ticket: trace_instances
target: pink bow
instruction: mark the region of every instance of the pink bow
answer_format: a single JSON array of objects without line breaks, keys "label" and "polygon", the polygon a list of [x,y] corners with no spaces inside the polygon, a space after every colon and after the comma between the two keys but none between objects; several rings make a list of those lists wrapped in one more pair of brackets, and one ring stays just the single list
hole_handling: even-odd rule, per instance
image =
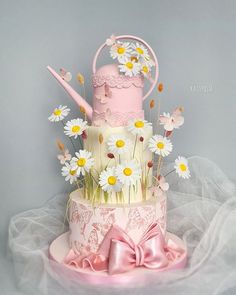
[{"label": "pink bow", "polygon": [[84,257],[67,257],[67,261],[65,263],[79,267],[85,268],[88,267],[95,271],[102,271],[106,270],[110,274],[124,273],[138,266],[143,266],[152,269],[158,269],[165,268],[169,263],[171,261],[182,254],[183,250],[178,247],[174,242],[170,240],[165,243],[165,241],[161,231],[157,223],[153,223],[146,231],[137,246],[133,241],[122,229],[117,226],[113,225],[105,237],[99,250],[99,254],[94,254],[92,253]]},{"label": "pink bow", "polygon": [[[160,268],[165,266],[169,263],[164,251],[164,240],[161,232],[159,226],[155,223],[149,227],[138,244],[136,245],[130,237],[121,229],[117,227],[113,227],[108,234],[108,238],[110,239],[110,246],[109,257],[108,270],[109,274],[114,274],[126,272],[132,269],[137,266],[144,266],[148,268]],[[101,249],[102,251],[103,246],[107,246],[102,244]]]}]

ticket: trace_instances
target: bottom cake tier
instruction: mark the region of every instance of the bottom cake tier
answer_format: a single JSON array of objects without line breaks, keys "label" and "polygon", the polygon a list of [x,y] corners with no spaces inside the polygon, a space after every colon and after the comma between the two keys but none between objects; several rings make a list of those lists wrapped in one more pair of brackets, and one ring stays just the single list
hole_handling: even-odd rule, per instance
[{"label": "bottom cake tier", "polygon": [[136,243],[138,243],[150,225],[154,223],[157,223],[164,237],[166,230],[166,196],[164,195],[158,199],[153,198],[147,201],[134,204],[122,204],[118,205],[112,204],[111,205],[107,204],[94,205],[81,197],[83,193],[77,190],[72,192],[70,196],[69,221],[70,234],[69,239],[69,245],[77,255],[83,255],[91,252],[96,254],[104,238],[112,226],[117,226],[121,229]]},{"label": "bottom cake tier", "polygon": [[[93,283],[97,282],[96,273],[99,281],[101,272],[110,276],[122,275],[122,280],[128,278],[124,273],[132,273],[131,277],[131,281],[135,281],[136,275],[135,269],[141,269],[141,277],[146,276],[148,270],[156,272],[163,271],[170,269],[181,268],[185,266],[186,260],[187,250],[184,242],[172,234],[166,232],[166,196],[164,195],[158,199],[150,199],[147,201],[134,204],[119,204],[121,205],[107,204],[94,205],[82,198],[83,194],[79,189],[70,194],[69,219],[69,232],[62,235],[55,240],[51,245],[49,249],[50,257],[54,260],[62,264],[67,268],[74,270],[85,279]],[[104,283],[112,281],[106,279],[103,275]],[[90,277],[91,273],[95,274]]]}]

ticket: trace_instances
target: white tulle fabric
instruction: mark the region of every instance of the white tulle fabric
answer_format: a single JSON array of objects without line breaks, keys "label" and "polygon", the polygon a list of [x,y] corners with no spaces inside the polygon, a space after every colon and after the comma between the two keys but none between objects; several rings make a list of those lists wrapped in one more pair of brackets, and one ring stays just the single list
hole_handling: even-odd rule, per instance
[{"label": "white tulle fabric", "polygon": [[[157,274],[153,283],[143,287],[131,286],[127,289],[121,286],[97,287],[87,286],[65,275],[60,275],[53,270],[63,267],[55,263],[50,265],[48,258],[48,245],[59,235],[68,229],[63,226],[65,207],[67,199],[67,195],[59,195],[51,200],[43,207],[18,214],[11,219],[9,230],[9,246],[12,253],[19,288],[25,293],[54,295],[67,294],[104,294],[163,294],[229,294],[230,290],[234,293],[236,284],[236,198],[235,187],[217,166],[208,160],[193,156],[189,161],[192,176],[191,180],[181,180],[173,172],[170,176],[169,181],[171,185],[171,190],[168,194],[168,231],[175,233],[186,241],[188,248],[188,264],[187,269]],[[165,168],[169,172],[170,166]]]}]

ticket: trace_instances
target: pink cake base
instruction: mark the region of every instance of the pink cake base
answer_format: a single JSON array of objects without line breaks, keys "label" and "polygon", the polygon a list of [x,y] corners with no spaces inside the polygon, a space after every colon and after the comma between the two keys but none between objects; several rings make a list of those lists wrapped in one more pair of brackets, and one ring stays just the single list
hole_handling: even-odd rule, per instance
[{"label": "pink cake base", "polygon": [[[187,251],[186,246],[182,240],[173,234],[169,233],[165,234],[181,247],[184,249],[183,254],[177,259],[171,262],[170,262],[168,266],[159,270],[148,269],[144,267],[138,267],[133,270],[126,273],[115,275],[108,275],[107,272],[95,272],[89,269],[76,269],[68,265],[62,264],[63,261],[70,249],[68,241],[69,241],[69,232],[66,232],[54,240],[51,244],[49,248],[49,258],[54,261],[58,263],[63,265],[66,269],[70,271],[71,278],[76,279],[78,282],[87,284],[96,285],[110,285],[114,286],[114,284],[125,286],[127,283],[130,287],[143,285],[151,282],[155,282],[156,277],[161,272],[169,270],[180,269],[185,267],[187,260]],[[57,269],[54,270],[58,271]]]}]

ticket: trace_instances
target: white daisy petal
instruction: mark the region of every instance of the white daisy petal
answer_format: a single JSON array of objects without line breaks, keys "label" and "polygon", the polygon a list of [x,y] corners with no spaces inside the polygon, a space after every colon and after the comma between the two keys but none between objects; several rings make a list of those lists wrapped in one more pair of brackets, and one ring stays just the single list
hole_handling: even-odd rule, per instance
[{"label": "white daisy petal", "polygon": [[123,135],[121,134],[116,134],[110,136],[107,142],[109,152],[113,153],[114,154],[118,154],[120,155],[126,153],[130,150],[132,142]]},{"label": "white daisy petal", "polygon": [[187,179],[191,177],[190,172],[188,165],[188,162],[186,158],[179,156],[175,161],[175,165],[174,167],[176,171],[176,172],[179,176],[180,177],[185,178],[183,179]]},{"label": "white daisy petal", "polygon": [[72,168],[77,170],[77,174],[78,176],[82,174],[83,175],[85,175],[85,172],[89,172],[91,168],[94,164],[94,158],[91,157],[92,153],[85,150],[78,150],[80,151],[75,153],[76,157],[73,157],[70,163]]},{"label": "white daisy petal", "polygon": [[120,181],[118,179],[115,173],[115,167],[111,167],[113,168],[108,168],[105,170],[101,172],[99,179],[99,183],[102,189],[107,192],[117,192],[121,191],[122,187],[122,185]]},{"label": "white daisy petal", "polygon": [[131,50],[130,43],[128,42],[122,42],[118,41],[115,45],[111,46],[110,53],[111,57],[114,59],[119,59],[117,60],[121,63],[125,63],[129,58],[131,54],[132,48]]},{"label": "white daisy petal", "polygon": [[150,150],[156,154],[160,155],[160,156],[164,157],[169,155],[173,148],[173,146],[170,140],[165,137],[164,137],[160,135],[155,135],[150,138],[148,146]]},{"label": "white daisy petal", "polygon": [[118,66],[121,73],[124,73],[125,75],[130,77],[138,75],[140,72],[140,63],[138,63],[133,60],[133,61],[129,59],[123,63],[122,64]]},{"label": "white daisy petal", "polygon": [[63,175],[65,177],[65,181],[70,181],[70,184],[73,184],[77,179],[77,173],[76,169],[72,168],[72,167],[69,163],[65,162],[65,166],[63,166],[61,172],[62,170],[62,177]]},{"label": "white daisy petal", "polygon": [[144,60],[149,60],[150,58],[148,51],[148,49],[143,45],[137,42],[134,45],[132,42],[131,46],[133,50],[132,54],[133,54],[139,58],[142,58]]},{"label": "white daisy petal", "polygon": [[59,107],[55,108],[53,112],[48,118],[51,122],[57,122],[62,120],[69,114],[70,110],[70,109],[66,107],[68,106],[64,106],[60,105]]},{"label": "white daisy petal", "polygon": [[82,120],[83,119],[77,118],[79,119],[74,119],[70,121],[68,121],[64,127],[64,133],[70,137],[74,137],[75,139],[80,135],[84,132],[83,131],[87,128],[87,122]]},{"label": "white daisy petal", "polygon": [[127,126],[128,131],[135,135],[143,135],[148,127],[153,125],[145,120],[141,119],[134,119],[130,121],[129,122]]},{"label": "white daisy petal", "polygon": [[141,177],[141,170],[140,165],[134,160],[130,160],[132,161],[127,161],[124,163],[120,165],[118,165],[115,172],[118,179],[122,184],[126,186],[135,185],[135,184]]}]

